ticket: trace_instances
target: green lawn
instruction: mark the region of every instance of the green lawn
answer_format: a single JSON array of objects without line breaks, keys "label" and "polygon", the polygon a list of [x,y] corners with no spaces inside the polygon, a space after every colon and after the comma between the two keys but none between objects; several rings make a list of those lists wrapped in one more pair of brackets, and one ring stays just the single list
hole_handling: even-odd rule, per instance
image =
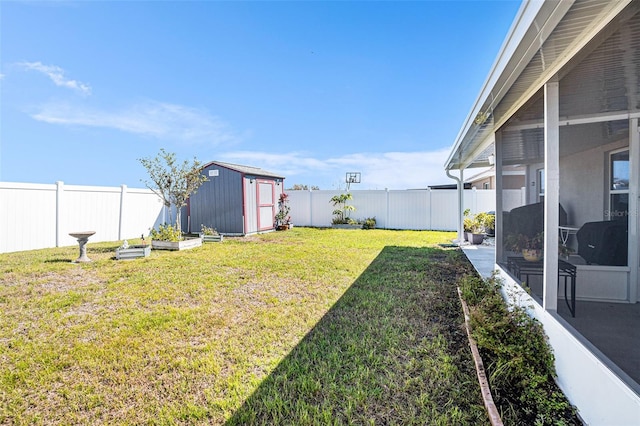
[{"label": "green lawn", "polygon": [[296,229],[244,238],[232,238],[184,252],[152,251],[150,258],[116,262],[113,257],[119,242],[88,244],[89,264],[70,264],[77,256],[77,246],[0,255],[0,424],[80,424],[111,423],[193,424],[487,424],[464,330],[463,319],[456,291],[456,279],[472,270],[459,251],[438,248],[437,243],[451,241],[454,233],[371,230]]}]

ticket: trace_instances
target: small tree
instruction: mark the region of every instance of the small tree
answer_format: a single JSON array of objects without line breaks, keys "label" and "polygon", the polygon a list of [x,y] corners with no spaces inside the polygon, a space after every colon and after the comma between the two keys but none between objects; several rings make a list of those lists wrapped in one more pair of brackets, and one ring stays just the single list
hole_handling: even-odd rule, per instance
[{"label": "small tree", "polygon": [[355,206],[347,204],[347,201],[352,199],[353,197],[351,193],[348,192],[332,197],[330,201],[334,207],[338,207],[333,211],[334,216],[335,216],[332,222],[334,224],[344,224],[349,223],[349,211],[356,211]]},{"label": "small tree", "polygon": [[170,222],[172,221],[172,216],[170,208],[173,204],[176,208],[176,229],[180,229],[181,215],[180,209],[185,206],[188,198],[193,193],[208,179],[201,172],[201,163],[194,157],[193,161],[190,165],[186,159],[181,165],[177,161],[175,153],[169,153],[161,148],[159,154],[154,158],[145,158],[139,159],[140,163],[144,166],[150,176],[150,181],[143,180],[146,186],[162,198],[165,207],[169,208]]}]

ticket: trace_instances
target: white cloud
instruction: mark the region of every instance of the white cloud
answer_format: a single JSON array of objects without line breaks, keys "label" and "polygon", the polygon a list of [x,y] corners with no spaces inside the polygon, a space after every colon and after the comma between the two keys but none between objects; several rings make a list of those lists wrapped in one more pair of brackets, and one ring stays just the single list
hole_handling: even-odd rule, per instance
[{"label": "white cloud", "polygon": [[192,142],[205,142],[216,144],[227,142],[235,142],[238,138],[229,130],[227,125],[219,118],[211,115],[205,111],[180,105],[151,101],[131,105],[123,109],[110,111],[57,103],[46,104],[38,107],[36,112],[31,115],[35,120],[56,124],[109,128],[131,133],[163,139],[173,139]]},{"label": "white cloud", "polygon": [[323,159],[318,158],[302,153],[273,154],[275,153],[239,151],[222,154],[220,160],[260,167],[270,171],[283,174],[287,179],[288,186],[298,183],[319,186],[323,189],[337,189],[344,186],[345,172],[361,172],[362,183],[353,185],[351,189],[401,189],[424,188],[431,185],[454,183],[444,172],[444,163],[449,152],[449,147],[434,151],[370,153],[357,153]]},{"label": "white cloud", "polygon": [[91,94],[91,87],[84,83],[78,81],[65,78],[63,69],[54,65],[45,65],[40,62],[24,62],[17,64],[28,70],[34,70],[42,73],[48,76],[53,81],[56,86],[68,88],[79,92],[86,95]]}]

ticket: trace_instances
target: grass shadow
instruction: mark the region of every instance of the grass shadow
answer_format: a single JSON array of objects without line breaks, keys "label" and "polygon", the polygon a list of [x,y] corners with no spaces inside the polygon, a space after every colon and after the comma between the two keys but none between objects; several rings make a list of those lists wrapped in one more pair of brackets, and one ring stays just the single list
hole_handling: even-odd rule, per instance
[{"label": "grass shadow", "polygon": [[45,263],[69,263],[73,262],[74,259],[70,258],[57,258],[53,259],[48,259],[43,262]]},{"label": "grass shadow", "polygon": [[461,253],[456,250],[389,246],[385,248],[315,326],[277,366],[227,422],[228,425],[263,424],[483,424],[487,423],[463,327],[463,318],[456,290],[458,276],[470,272],[470,265],[460,260]]}]

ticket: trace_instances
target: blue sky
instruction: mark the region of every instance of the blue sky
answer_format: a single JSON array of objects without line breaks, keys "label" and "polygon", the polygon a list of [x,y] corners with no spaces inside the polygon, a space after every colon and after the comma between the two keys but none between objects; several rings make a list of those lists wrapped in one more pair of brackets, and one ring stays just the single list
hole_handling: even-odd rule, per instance
[{"label": "blue sky", "polygon": [[0,1],[0,181],[86,185],[143,187],[147,174],[137,159],[155,156],[162,147],[182,160],[223,161],[260,167],[286,176],[286,188],[298,183],[333,189],[344,187],[345,172],[362,172],[362,182],[351,189],[406,189],[453,182],[445,176],[442,164],[476,98],[520,6],[520,1],[347,2],[81,1]]}]

